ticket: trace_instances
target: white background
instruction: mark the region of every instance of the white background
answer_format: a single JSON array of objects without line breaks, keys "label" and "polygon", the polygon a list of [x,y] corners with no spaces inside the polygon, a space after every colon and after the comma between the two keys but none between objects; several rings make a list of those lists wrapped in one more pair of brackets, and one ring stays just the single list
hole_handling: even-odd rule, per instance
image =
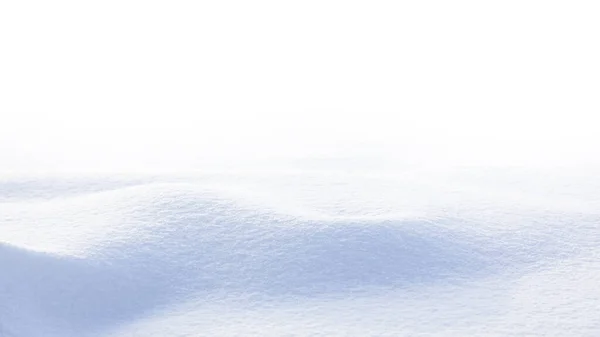
[{"label": "white background", "polygon": [[0,3],[0,153],[3,170],[137,170],[148,169],[192,170],[215,158],[270,157],[349,151],[360,143],[406,159],[465,164],[564,164],[595,161],[596,133],[595,115],[598,111],[600,41],[599,5],[594,1],[131,1],[7,1]]}]

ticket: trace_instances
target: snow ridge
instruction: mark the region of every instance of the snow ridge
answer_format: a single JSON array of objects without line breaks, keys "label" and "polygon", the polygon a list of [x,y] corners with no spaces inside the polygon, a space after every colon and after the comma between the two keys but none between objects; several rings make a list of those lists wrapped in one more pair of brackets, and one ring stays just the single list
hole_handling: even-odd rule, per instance
[{"label": "snow ridge", "polygon": [[[28,199],[9,197],[0,206],[0,223],[5,243],[0,244],[0,304],[0,331],[9,336],[92,336],[132,334],[128,326],[170,318],[180,305],[192,305],[188,312],[199,312],[224,301],[246,298],[246,303],[281,305],[291,299],[298,303],[328,302],[332,298],[349,298],[389,292],[391,296],[447,287],[467,287],[498,277],[513,280],[581,255],[585,247],[593,247],[599,238],[592,226],[593,218],[579,217],[579,224],[570,237],[563,237],[563,246],[557,245],[555,228],[548,225],[509,235],[484,231],[472,219],[451,217],[310,217],[284,212],[288,208],[246,198],[248,194],[217,189],[212,184],[178,181],[131,182],[120,186],[109,185],[78,193],[72,191],[59,195],[66,186],[45,188],[56,193],[48,197]],[[203,335],[194,329],[181,336]]]}]

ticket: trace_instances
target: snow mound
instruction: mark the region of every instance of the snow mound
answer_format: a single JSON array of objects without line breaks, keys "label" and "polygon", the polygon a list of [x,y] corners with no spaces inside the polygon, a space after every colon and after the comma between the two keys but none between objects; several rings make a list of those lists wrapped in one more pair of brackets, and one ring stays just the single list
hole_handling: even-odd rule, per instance
[{"label": "snow mound", "polygon": [[[203,313],[228,311],[246,324],[249,311],[271,318],[274,313],[259,310],[251,304],[272,306],[307,314],[301,303],[330,305],[333,298],[347,308],[345,315],[353,320],[363,304],[345,301],[364,296],[396,297],[399,303],[418,302],[416,312],[422,312],[425,299],[406,294],[423,294],[435,289],[447,289],[458,294],[471,286],[485,284],[495,278],[507,280],[506,284],[544,273],[544,268],[575,259],[599,242],[593,214],[565,215],[544,222],[542,226],[530,226],[510,235],[500,230],[491,230],[472,219],[452,217],[346,216],[318,216],[318,211],[311,211],[285,203],[268,202],[245,191],[215,187],[220,185],[177,180],[141,179],[103,185],[96,180],[93,187],[75,183],[76,191],[65,185],[28,183],[30,190],[42,191],[28,198],[6,188],[0,208],[0,227],[3,241],[0,245],[0,331],[2,336],[132,336],[137,328],[141,335],[164,334],[199,335],[198,328],[188,327]],[[188,326],[187,332],[165,332],[157,323]],[[405,332],[413,330],[394,325],[388,316],[379,328]],[[557,236],[558,225],[574,220],[570,235]],[[204,330],[220,335],[236,335],[204,325]],[[316,319],[313,312],[297,321]],[[182,309],[190,321],[180,322]],[[480,294],[484,297],[495,291],[492,287]],[[236,302],[224,309],[218,303]],[[528,213],[522,219],[540,219]],[[322,311],[317,316],[328,316]]]}]

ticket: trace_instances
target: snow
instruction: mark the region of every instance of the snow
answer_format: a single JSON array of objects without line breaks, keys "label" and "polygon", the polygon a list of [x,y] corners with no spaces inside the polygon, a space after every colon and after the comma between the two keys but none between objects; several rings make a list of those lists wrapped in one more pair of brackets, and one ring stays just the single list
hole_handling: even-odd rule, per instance
[{"label": "snow", "polygon": [[6,176],[1,180],[0,201],[0,331],[3,336],[336,336],[359,335],[363,336],[562,335],[595,336],[600,330],[595,316],[600,308],[600,249],[598,197],[594,192],[600,181],[588,171],[546,169],[541,171],[476,167],[438,170],[370,170],[354,172],[327,170],[220,172],[154,175]]},{"label": "snow", "polygon": [[598,122],[600,79],[599,1],[462,1],[223,0],[217,1],[67,0],[0,1],[0,337],[399,336],[600,336],[600,193],[600,167]]}]

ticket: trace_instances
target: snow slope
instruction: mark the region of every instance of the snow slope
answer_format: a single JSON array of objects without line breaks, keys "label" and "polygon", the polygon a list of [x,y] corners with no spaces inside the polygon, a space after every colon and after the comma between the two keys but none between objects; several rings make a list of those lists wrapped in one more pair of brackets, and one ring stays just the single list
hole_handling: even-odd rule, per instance
[{"label": "snow slope", "polygon": [[600,325],[595,317],[600,309],[600,246],[598,180],[589,172],[477,169],[338,172],[323,170],[210,173],[187,175],[136,176],[4,177],[0,182],[0,336],[351,336],[577,335],[594,337],[600,333]]}]

